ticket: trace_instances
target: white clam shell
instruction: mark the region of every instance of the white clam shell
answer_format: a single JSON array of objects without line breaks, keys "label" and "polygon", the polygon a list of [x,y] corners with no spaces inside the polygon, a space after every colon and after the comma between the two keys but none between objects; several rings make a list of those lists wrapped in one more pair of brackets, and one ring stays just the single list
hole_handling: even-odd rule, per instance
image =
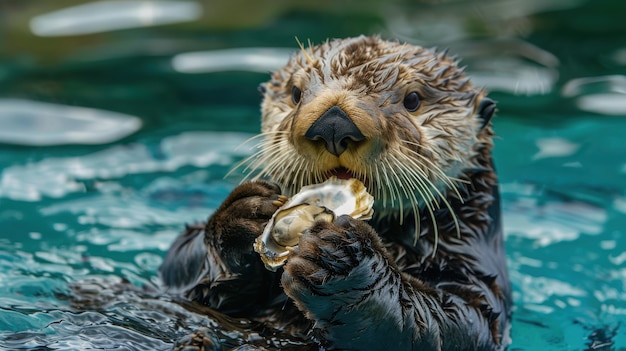
[{"label": "white clam shell", "polygon": [[373,208],[374,199],[367,191],[363,183],[356,179],[340,179],[332,177],[325,182],[303,187],[300,192],[295,195],[278,209],[265,227],[263,234],[256,239],[254,247],[269,270],[275,271],[284,264],[290,254],[298,244],[300,238],[306,230],[319,220],[331,222],[337,217],[343,215],[348,215],[356,219],[370,219],[373,214]]}]

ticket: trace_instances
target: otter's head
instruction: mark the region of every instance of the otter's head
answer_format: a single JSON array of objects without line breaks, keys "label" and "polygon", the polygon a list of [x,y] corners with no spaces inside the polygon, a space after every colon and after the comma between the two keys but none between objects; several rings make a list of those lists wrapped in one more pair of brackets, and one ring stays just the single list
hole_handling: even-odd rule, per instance
[{"label": "otter's head", "polygon": [[377,37],[360,37],[326,42],[321,45],[301,50],[263,86],[262,131],[265,138],[251,166],[281,185],[288,194],[296,193],[303,185],[321,182],[334,175],[340,178],[357,178],[363,181],[375,197],[387,206],[399,207],[408,202],[414,207],[432,202],[443,194],[443,189],[455,187],[456,180],[466,168],[475,167],[473,160],[479,149],[490,146],[490,131],[487,126],[495,105],[484,97],[484,92],[474,87],[454,60],[441,53],[415,46],[382,40]]}]

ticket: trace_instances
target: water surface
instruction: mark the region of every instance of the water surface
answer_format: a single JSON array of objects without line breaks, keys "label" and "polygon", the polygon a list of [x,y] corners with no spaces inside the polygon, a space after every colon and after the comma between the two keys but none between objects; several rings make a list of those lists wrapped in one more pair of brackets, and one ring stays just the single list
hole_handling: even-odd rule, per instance
[{"label": "water surface", "polygon": [[[200,326],[211,326],[217,321],[230,326],[231,332],[215,336],[227,341],[224,349],[258,338],[245,323],[190,312],[181,305],[153,295],[151,287],[157,284],[156,272],[169,245],[185,225],[206,219],[241,178],[239,174],[224,178],[233,165],[251,152],[248,146],[237,147],[259,130],[259,95],[255,87],[297,47],[295,37],[317,43],[327,38],[377,33],[428,46],[448,47],[461,58],[477,84],[485,86],[499,105],[495,158],[501,181],[508,260],[515,297],[512,350],[626,350],[626,236],[626,146],[623,133],[626,129],[626,3],[607,1],[478,1],[406,3],[366,2],[356,7],[347,3],[307,3],[264,6],[257,3],[233,4],[220,3],[212,6],[200,1],[116,1],[84,2],[67,0],[60,2],[16,2],[0,5],[0,134],[0,348],[44,350],[169,350],[177,338]],[[72,282],[83,281],[83,289],[108,295],[94,308],[78,309],[67,298]],[[114,285],[124,280],[139,288],[119,294]]]}]

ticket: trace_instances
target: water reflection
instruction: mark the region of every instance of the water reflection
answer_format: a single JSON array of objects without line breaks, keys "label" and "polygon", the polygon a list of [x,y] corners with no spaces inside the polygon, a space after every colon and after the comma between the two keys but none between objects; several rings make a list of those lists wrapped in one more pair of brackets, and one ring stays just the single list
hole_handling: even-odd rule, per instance
[{"label": "water reflection", "polygon": [[278,69],[286,63],[289,57],[296,50],[292,49],[270,48],[236,48],[230,49],[183,53],[175,56],[172,60],[172,65],[175,70],[182,73],[203,73],[235,70],[257,72],[264,73]]},{"label": "water reflection", "polygon": [[249,148],[236,149],[251,135],[240,133],[199,132],[187,132],[165,138],[156,146],[140,144],[119,145],[97,152],[78,157],[50,157],[38,162],[13,165],[4,169],[0,178],[0,197],[23,201],[38,201],[45,197],[59,198],[71,193],[86,191],[84,180],[96,179],[100,181],[123,177],[127,175],[156,172],[172,172],[184,166],[207,167],[211,165],[229,165],[233,163],[233,157],[249,155]]},{"label": "water reflection", "polygon": [[139,118],[132,116],[114,112],[90,108],[40,102],[29,100],[5,98],[0,98],[0,142],[23,145],[34,145],[41,146],[63,144],[101,144],[116,141],[135,132],[140,128],[142,123]]},{"label": "water reflection", "polygon": [[570,141],[566,139],[558,137],[552,137],[548,138],[538,138],[536,141],[536,145],[539,150],[532,158],[534,160],[545,158],[556,157],[562,157],[574,155],[579,149],[581,145]]},{"label": "water reflection", "polygon": [[626,115],[626,76],[622,75],[610,75],[606,76],[589,77],[573,79],[565,84],[562,90],[562,96],[570,98],[575,98],[575,104],[582,110],[607,115]]},{"label": "water reflection", "polygon": [[574,7],[585,0],[534,0],[521,2],[517,1],[479,1],[449,2],[439,5],[422,5],[414,9],[398,6],[393,9],[387,19],[387,24],[392,35],[406,41],[426,46],[435,45],[449,49],[453,53],[462,58],[462,63],[467,66],[474,83],[490,90],[517,95],[545,95],[551,92],[559,77],[559,60],[554,54],[524,40],[525,34],[532,33],[534,24],[528,16],[552,10]]},{"label": "water reflection", "polygon": [[29,23],[31,31],[36,35],[45,37],[78,35],[105,32],[115,30],[159,25],[192,21],[199,18],[202,14],[202,8],[198,3],[189,1],[157,1],[135,0],[108,0],[95,2],[74,6],[33,17]]},{"label": "water reflection", "polygon": [[417,38],[426,43],[450,43],[484,36],[498,38],[516,37],[533,31],[535,23],[531,21],[530,16],[551,11],[574,8],[589,0],[529,0],[525,1],[507,0],[472,0],[464,1],[425,2],[418,6],[394,5],[388,6],[387,24],[394,35],[409,40]]},{"label": "water reflection", "polygon": [[466,64],[475,84],[486,87],[491,91],[496,91],[519,95],[543,95],[551,92],[559,77],[558,70],[560,63],[558,58],[551,53],[527,42],[517,39],[499,39],[497,40],[489,40],[471,41],[461,44],[456,44],[452,47],[463,59],[463,63]]}]

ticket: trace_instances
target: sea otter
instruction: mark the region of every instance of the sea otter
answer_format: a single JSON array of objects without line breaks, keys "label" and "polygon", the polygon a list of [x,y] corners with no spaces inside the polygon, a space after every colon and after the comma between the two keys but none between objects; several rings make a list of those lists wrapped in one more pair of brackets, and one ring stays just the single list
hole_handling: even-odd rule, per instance
[{"label": "sea otter", "polygon": [[[246,164],[259,178],[238,185],[205,224],[188,228],[172,245],[159,271],[168,290],[230,315],[260,322],[267,330],[279,330],[302,336],[312,347],[327,350],[505,350],[510,341],[511,293],[504,253],[497,178],[491,157],[492,139],[491,119],[496,106],[483,89],[475,87],[454,58],[443,52],[374,37],[365,36],[331,41],[301,49],[259,89],[263,93],[261,148]],[[306,185],[319,183],[331,177],[355,178],[364,183],[375,198],[375,216],[367,222],[342,215],[331,222],[317,220],[301,237],[299,247],[277,272],[267,271],[252,245],[282,201]],[[201,349],[202,336],[187,339]]]}]

